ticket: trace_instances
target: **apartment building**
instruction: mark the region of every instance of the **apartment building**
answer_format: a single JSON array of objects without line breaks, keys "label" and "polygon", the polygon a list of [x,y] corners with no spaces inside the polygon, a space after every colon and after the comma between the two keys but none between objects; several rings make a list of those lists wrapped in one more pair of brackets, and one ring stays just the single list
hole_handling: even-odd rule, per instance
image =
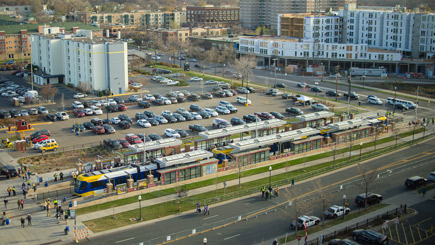
[{"label": "apartment building", "polygon": [[239,12],[240,8],[236,7],[219,7],[209,6],[201,7],[188,6],[186,9],[186,21],[190,27],[201,27],[205,26],[220,27],[230,27],[239,24]]},{"label": "apartment building", "polygon": [[39,72],[34,73],[34,81],[39,85],[60,83],[69,84],[75,87],[85,86],[94,92],[106,90],[114,94],[118,94],[125,93],[128,86],[128,72],[127,49],[127,43],[116,40],[109,40],[92,37],[92,31],[86,30],[76,30],[75,34],[67,34],[63,33],[57,28],[49,27],[45,27],[43,32],[44,34],[35,34],[31,35],[32,49],[32,63],[40,68]]},{"label": "apartment building", "polygon": [[325,13],[331,9],[334,11],[344,8],[345,4],[356,4],[356,0],[240,0],[240,22],[243,27],[253,29],[259,26],[265,26],[273,29],[278,30],[278,18],[279,14],[294,13],[308,13],[320,11]]},{"label": "apartment building", "polygon": [[8,34],[4,31],[0,31],[0,60],[7,60],[26,59],[30,58],[31,46],[30,37],[28,34],[27,30],[19,30],[19,33],[15,34],[8,33]]},{"label": "apartment building", "polygon": [[338,15],[343,18],[343,26],[342,37],[344,42],[358,44],[367,44],[371,47],[384,49],[401,51],[407,56],[414,58],[427,58],[432,57],[435,53],[435,14],[417,11],[411,12],[404,8],[397,7],[393,8],[385,8],[381,9],[365,8],[351,9],[347,8],[339,11]]},{"label": "apartment building", "polygon": [[226,28],[199,27],[198,27],[194,28],[190,28],[170,29],[149,29],[142,32],[147,33],[152,32],[161,37],[164,43],[169,43],[177,39],[181,42],[186,42],[191,37],[217,37],[227,35],[228,29]]},{"label": "apartment building", "polygon": [[304,13],[302,14],[280,14],[278,21],[278,36],[284,36],[298,38],[313,42],[315,41],[327,43],[342,43],[342,37],[341,33],[343,26],[342,18],[338,16],[320,15],[320,16],[308,13]]},{"label": "apartment building", "polygon": [[32,6],[30,5],[17,5],[15,6],[0,6],[0,14],[9,15],[9,16],[18,15],[27,15],[31,13],[32,13]]},{"label": "apartment building", "polygon": [[186,21],[186,13],[181,11],[167,12],[136,11],[138,12],[109,13],[82,12],[77,13],[77,17],[78,21],[83,22],[89,24],[99,24],[122,25],[131,25],[143,28],[168,28],[173,23],[178,26]]}]

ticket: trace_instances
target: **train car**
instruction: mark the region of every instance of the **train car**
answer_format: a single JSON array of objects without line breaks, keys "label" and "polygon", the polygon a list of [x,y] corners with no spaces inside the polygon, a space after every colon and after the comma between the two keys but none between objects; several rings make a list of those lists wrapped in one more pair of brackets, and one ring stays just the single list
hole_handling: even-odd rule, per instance
[{"label": "train car", "polygon": [[86,196],[104,194],[106,191],[106,186],[109,182],[113,184],[113,189],[115,190],[117,185],[127,183],[127,179],[133,179],[135,184],[139,180],[145,179],[148,174],[157,169],[158,166],[155,164],[150,164],[148,165],[135,165],[127,166],[111,169],[106,169],[89,173],[82,174],[78,176],[75,185],[74,190],[74,194],[80,196]]}]

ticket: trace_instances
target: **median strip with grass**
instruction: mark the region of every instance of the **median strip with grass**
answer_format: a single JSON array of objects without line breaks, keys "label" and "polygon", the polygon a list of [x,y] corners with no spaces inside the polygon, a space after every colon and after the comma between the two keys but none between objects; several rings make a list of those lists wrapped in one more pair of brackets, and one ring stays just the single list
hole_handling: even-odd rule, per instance
[{"label": "median strip with grass", "polygon": [[[246,196],[257,192],[260,187],[265,185],[269,182],[269,178],[264,178],[253,181],[242,183],[240,187],[237,185],[200,194],[189,197],[180,198],[176,200],[165,202],[155,205],[149,206],[142,208],[143,217],[143,221],[150,220],[175,214],[181,211],[190,210],[195,210],[197,200],[207,204],[218,203],[230,199]],[[274,181],[273,186],[280,186],[289,184],[291,179],[295,179],[295,181],[299,181],[323,174],[335,169],[341,168],[359,162],[360,156],[353,156],[351,160],[341,159],[337,161],[324,163],[306,168],[280,174],[273,176]],[[139,210],[131,210],[125,212],[119,213],[112,216],[108,216],[83,222],[94,232],[99,232],[109,229],[119,228],[126,225],[130,225],[141,221],[131,219],[138,216]],[[390,146],[378,150],[375,155],[371,152],[365,153],[361,156],[363,160],[369,159],[389,151],[397,150],[395,146]],[[409,142],[398,145],[398,147],[410,146]],[[136,197],[135,202],[138,202]]]},{"label": "median strip with grass", "polygon": [[[112,208],[137,202],[137,196],[133,196],[131,197],[112,201],[88,207],[80,208],[76,210],[77,215],[81,215],[94,212]],[[334,151],[330,151],[322,153],[282,162],[272,165],[274,170],[285,168],[324,158],[329,157],[334,155]],[[237,173],[227,175],[184,185],[183,190],[187,191],[207,186],[214,185],[239,178],[239,174]],[[143,200],[147,200],[173,194],[176,194],[172,187],[167,189],[152,192],[141,195]],[[260,174],[269,171],[269,166],[266,166],[243,171],[243,177]],[[395,136],[391,136],[383,139],[378,139],[376,143],[378,145],[396,140]],[[336,150],[335,154],[338,155],[349,152],[350,147]],[[362,148],[374,147],[375,142],[371,142],[363,144]],[[412,135],[412,131],[397,135],[401,138]],[[354,151],[360,149],[360,145],[355,145],[350,148]],[[423,129],[416,129],[415,133],[423,132]],[[346,158],[338,160],[334,162],[338,164]],[[321,168],[322,164],[320,164],[315,166],[315,168]]]}]

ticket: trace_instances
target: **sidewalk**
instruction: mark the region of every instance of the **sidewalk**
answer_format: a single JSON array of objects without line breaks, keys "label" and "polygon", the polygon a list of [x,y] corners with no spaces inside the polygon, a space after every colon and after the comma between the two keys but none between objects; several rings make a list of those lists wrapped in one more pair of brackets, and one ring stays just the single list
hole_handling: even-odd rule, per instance
[{"label": "sidewalk", "polygon": [[[322,234],[328,234],[338,230],[344,229],[344,228],[355,224],[358,222],[360,223],[378,215],[381,215],[396,208],[400,208],[401,204],[405,204],[409,207],[424,201],[432,199],[433,197],[434,190],[430,190],[425,197],[415,191],[409,191],[404,193],[385,200],[381,203],[387,204],[391,204],[386,207],[361,216],[357,218],[349,220],[340,224],[323,230],[312,234],[308,234],[308,240],[312,240],[318,238]],[[287,244],[294,245],[298,245],[298,240],[294,240],[286,243]],[[272,244],[273,240],[269,241],[264,244]],[[282,237],[286,236],[284,233]]]},{"label": "sidewalk", "polygon": [[[133,203],[131,204],[125,205],[82,215],[77,217],[77,221],[81,223],[82,222],[128,211],[137,209],[137,203]],[[271,174],[273,176],[287,172],[296,170],[308,167],[313,166],[326,162],[333,161],[333,156],[329,157],[289,167],[288,169],[284,168],[273,170]],[[158,204],[164,202],[173,201],[179,198],[177,194],[173,194],[165,196],[142,201],[142,207],[150,206]],[[199,188],[188,191],[189,196],[192,196],[208,192],[213,191],[217,188],[218,189],[224,188],[223,183],[219,183],[217,186],[213,185]],[[268,171],[263,173],[242,178],[243,183],[269,177]],[[397,143],[394,141],[389,141],[391,142],[377,145],[378,149],[383,148],[389,146],[395,145]],[[234,186],[238,185],[238,179],[233,180],[226,182],[227,187]],[[344,153],[336,156],[336,159],[348,158],[348,153]],[[283,159],[278,159],[276,160],[266,162],[268,166],[269,165],[283,161]],[[399,140],[399,142],[408,141],[412,140],[412,136],[410,136]],[[374,150],[371,147],[362,149],[362,153],[368,152]],[[415,139],[416,138],[422,137],[422,133],[415,135]],[[292,159],[296,159],[299,157],[292,157]],[[355,154],[359,154],[359,150],[357,153],[355,150]]]}]

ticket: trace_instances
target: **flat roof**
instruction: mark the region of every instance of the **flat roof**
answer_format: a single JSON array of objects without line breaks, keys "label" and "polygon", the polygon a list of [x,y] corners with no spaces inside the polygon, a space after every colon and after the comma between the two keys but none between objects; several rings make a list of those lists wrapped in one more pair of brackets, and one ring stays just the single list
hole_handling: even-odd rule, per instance
[{"label": "flat roof", "polygon": [[331,117],[335,115],[335,113],[327,111],[318,111],[320,112],[311,113],[303,115],[297,116],[295,118],[302,122],[310,121],[319,119]]},{"label": "flat roof", "polygon": [[185,152],[180,154],[172,155],[159,158],[157,158],[155,162],[159,163],[160,164],[160,168],[165,168],[181,164],[185,164],[195,162],[213,157],[213,153],[203,150],[197,150],[195,151]]},{"label": "flat roof", "polygon": [[[182,141],[178,139],[170,138],[160,140],[147,142],[145,144],[145,150],[149,152],[150,151],[161,149],[174,146],[178,146],[182,144]],[[144,144],[142,143],[138,143],[140,144],[129,145],[128,148],[136,153],[139,152],[143,152],[144,148]]]},{"label": "flat roof", "polygon": [[[44,24],[18,24],[14,25],[4,25],[0,27],[0,31],[5,31],[5,34],[19,34],[21,30],[27,30],[28,34],[34,33],[38,33],[38,27],[40,26],[44,26]],[[65,28],[66,33],[67,32],[71,32],[73,27],[78,27],[79,29],[86,30],[94,30],[101,29],[94,26],[86,24],[79,22],[56,22],[54,23],[47,23],[47,27],[58,27]]]}]

